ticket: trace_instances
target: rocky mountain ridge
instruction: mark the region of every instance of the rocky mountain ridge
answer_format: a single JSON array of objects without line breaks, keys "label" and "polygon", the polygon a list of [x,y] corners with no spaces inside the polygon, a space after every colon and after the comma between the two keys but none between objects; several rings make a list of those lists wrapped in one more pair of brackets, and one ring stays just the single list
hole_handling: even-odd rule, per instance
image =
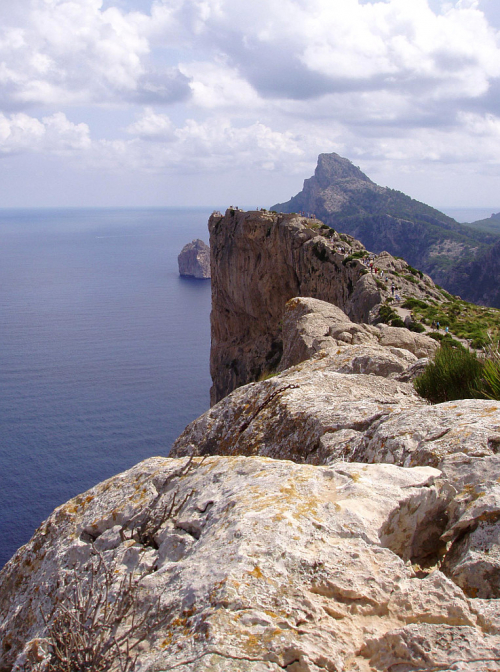
[{"label": "rocky mountain ridge", "polygon": [[373,323],[378,321],[382,303],[393,301],[396,295],[440,302],[444,296],[429,277],[387,253],[370,254],[362,244],[351,236],[337,232],[316,219],[294,214],[280,215],[265,211],[245,211],[230,209],[223,215],[212,215],[209,220],[210,242],[212,261],[212,307],[211,320],[212,342],[210,363],[212,378],[211,403],[217,402],[235,388],[276,370],[281,360],[283,350],[282,325],[286,302],[293,297],[304,296],[313,297],[336,305],[355,322]]},{"label": "rocky mountain ridge", "polygon": [[[409,263],[431,275],[434,280],[450,292],[470,301],[500,308],[498,268],[490,262],[495,258],[490,246],[499,244],[498,234],[462,225],[443,213],[398,191],[376,185],[347,159],[332,153],[320,155],[314,176],[305,180],[303,190],[287,202],[273,205],[270,209],[280,212],[304,212],[313,213],[327,224],[359,239],[367,248],[377,252],[385,250],[394,255],[404,257]],[[485,268],[485,277],[490,279],[481,283],[476,282],[477,267]]]}]

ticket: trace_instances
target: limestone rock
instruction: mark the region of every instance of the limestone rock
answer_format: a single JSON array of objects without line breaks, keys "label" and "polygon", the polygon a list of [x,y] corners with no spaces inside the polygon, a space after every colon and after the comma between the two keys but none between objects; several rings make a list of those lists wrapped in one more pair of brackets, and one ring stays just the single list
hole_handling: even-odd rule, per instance
[{"label": "limestone rock", "polygon": [[[362,350],[363,346],[349,346],[345,358],[343,353],[305,361],[266,381],[250,384],[237,389],[188,426],[176,441],[170,454],[175,457],[188,454],[249,455],[255,454],[315,464],[324,464],[351,453],[369,430],[396,411],[422,406],[425,402],[417,395],[412,385],[389,380],[377,375],[338,373],[339,368],[351,369],[366,355],[366,367],[387,366],[390,359],[373,360]],[[361,348],[359,361],[353,354],[357,347]],[[404,367],[406,362],[402,358],[399,366]]]},{"label": "limestone rock", "polygon": [[[258,211],[246,212],[230,209],[224,215],[214,214],[209,221],[212,273],[211,355],[210,364],[212,378],[211,403],[214,404],[238,386],[257,380],[260,375],[276,370],[284,350],[281,331],[286,302],[295,297],[312,297],[336,305],[354,322],[372,323],[377,320],[379,307],[391,294],[389,281],[383,282],[370,273],[360,257],[368,254],[359,241],[331,229],[317,220],[295,214],[281,215]],[[401,296],[438,300],[443,300],[430,278],[415,283],[406,263],[383,252],[373,262],[393,277]],[[428,338],[409,332],[404,346],[419,357],[428,356],[435,345],[422,345]],[[383,345],[403,339],[403,334],[393,334],[394,328],[388,328],[382,335]],[[356,333],[363,334],[365,330],[361,329]]]},{"label": "limestone rock", "polygon": [[[68,593],[61,590],[65,579],[78,580],[84,592],[92,558],[99,548],[103,563],[93,574],[98,584],[106,566],[115,600],[123,577],[141,577],[135,607],[138,616],[158,599],[163,619],[149,621],[146,641],[140,648],[136,669],[235,672],[350,670],[361,672],[369,670],[499,669],[500,641],[495,625],[497,616],[482,603],[474,610],[464,593],[438,570],[423,579],[396,553],[407,538],[418,549],[419,539],[447,499],[439,486],[439,472],[431,467],[403,468],[392,465],[338,464],[328,468],[260,458],[212,458],[197,460],[188,471],[186,461],[155,457],[101,484],[57,509],[0,573],[0,668],[8,670],[38,656],[43,661],[46,630],[42,611],[49,622],[68,604]],[[392,536],[386,534],[393,518],[402,510],[409,512]],[[174,493],[183,506],[171,519],[164,513],[171,508]]]},{"label": "limestone rock", "polygon": [[[436,341],[424,335],[381,324],[373,325],[353,323],[337,306],[312,298],[295,297],[286,303],[283,321],[282,333],[283,343],[283,354],[278,370],[281,371],[310,358],[322,350],[332,356],[335,352],[351,363],[345,368],[339,367],[338,372],[361,373],[371,373],[387,377],[393,374],[402,374],[410,367],[414,366],[418,358],[426,358],[434,354],[438,346]],[[353,348],[345,349],[345,346],[359,346]]]},{"label": "limestone rock", "polygon": [[441,568],[471,597],[500,598],[500,487],[497,482],[500,471],[500,402],[466,399],[427,407],[408,409],[388,416],[370,435],[352,437],[349,445],[353,452],[346,454],[346,459],[370,462],[384,462],[407,466],[426,465],[440,468],[447,483],[455,489],[455,496],[447,511],[447,522],[442,538],[448,546]]},{"label": "limestone rock", "polygon": [[210,249],[201,239],[196,239],[184,246],[178,257],[179,275],[202,279],[211,277],[210,260]]},{"label": "limestone rock", "polygon": [[465,399],[431,406],[417,407],[394,413],[383,422],[370,437],[366,437],[353,452],[349,459],[370,462],[384,462],[393,463],[403,466],[430,465],[442,469],[447,469],[443,461],[449,455],[464,454],[470,457],[483,457],[495,455],[500,447],[500,402],[484,400]]}]

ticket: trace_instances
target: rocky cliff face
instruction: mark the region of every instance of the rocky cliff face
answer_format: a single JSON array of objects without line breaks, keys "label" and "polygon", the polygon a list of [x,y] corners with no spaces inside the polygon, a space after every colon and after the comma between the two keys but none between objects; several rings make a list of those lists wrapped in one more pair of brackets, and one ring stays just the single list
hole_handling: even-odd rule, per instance
[{"label": "rocky cliff face", "polygon": [[310,296],[336,305],[356,322],[376,322],[380,304],[391,296],[391,283],[401,295],[442,301],[442,297],[428,276],[416,279],[411,274],[407,263],[383,252],[373,257],[373,264],[386,272],[383,280],[371,273],[359,257],[369,254],[359,241],[331,229],[318,220],[295,215],[277,215],[269,212],[228,210],[224,216],[212,216],[209,221],[210,241],[212,256],[212,311],[211,320],[212,344],[210,365],[213,383],[210,402],[215,403],[238,386],[253,381],[277,368],[280,362],[283,348],[281,330],[286,301],[297,296]]},{"label": "rocky cliff face", "polygon": [[[187,428],[176,443],[171,458],[154,457],[74,498],[54,512],[0,572],[0,672],[46,672],[57,642],[60,656],[81,654],[109,642],[109,665],[102,670],[120,671],[127,660],[133,672],[279,672],[500,672],[500,402],[485,400],[465,400],[430,406],[416,394],[410,381],[433,353],[437,343],[425,336],[382,324],[355,322],[337,305],[306,296],[294,296],[282,307],[280,372],[270,379],[238,387]],[[237,322],[233,311],[252,333],[258,354],[267,336],[266,317],[285,294],[272,273],[263,280],[259,271],[270,268],[261,236],[272,239],[276,251],[290,250],[287,282],[292,283],[294,264],[298,263],[295,282],[323,290],[327,286],[321,266],[306,266],[313,257],[335,266],[354,287],[331,289],[354,318],[374,311],[360,294],[355,302],[356,284],[376,281],[349,262],[338,265],[331,241],[321,242],[309,222],[251,213],[228,213],[224,219],[210,221],[216,242],[227,241],[230,263],[222,259],[216,286],[218,328],[223,335]],[[229,281],[244,262],[245,273],[235,289]],[[249,297],[255,321],[249,322],[241,298]],[[247,361],[251,361],[250,341],[243,340]],[[265,286],[253,296],[250,282]],[[276,259],[276,266],[285,273],[285,261]],[[402,263],[386,254],[386,264]],[[348,238],[349,250],[360,244]],[[314,244],[319,255],[306,250]],[[436,291],[423,281],[425,291]]]},{"label": "rocky cliff face", "polygon": [[201,239],[196,239],[184,246],[181,252],[178,256],[179,274],[182,276],[192,277],[202,279],[211,277],[210,264],[210,249]]},{"label": "rocky cliff face", "polygon": [[[397,191],[379,186],[374,183],[347,159],[333,153],[320,155],[314,176],[305,180],[303,190],[288,202],[274,205],[272,209],[281,212],[312,212],[326,223],[359,239],[367,248],[376,252],[386,250],[392,254],[404,257],[409,263],[431,275],[433,279],[454,294],[458,294],[467,300],[500,307],[498,292],[498,270],[489,253],[490,246],[498,240],[499,236],[462,225],[444,214]],[[485,279],[482,283],[477,281],[476,267],[485,268]]]}]

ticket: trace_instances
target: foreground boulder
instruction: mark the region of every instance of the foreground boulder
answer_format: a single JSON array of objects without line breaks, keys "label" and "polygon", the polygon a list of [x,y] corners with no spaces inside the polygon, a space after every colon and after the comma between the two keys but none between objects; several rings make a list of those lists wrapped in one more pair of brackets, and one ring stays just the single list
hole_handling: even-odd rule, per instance
[{"label": "foreground boulder", "polygon": [[250,384],[237,389],[188,426],[173,445],[171,456],[195,455],[261,455],[278,459],[294,460],[299,463],[326,464],[352,452],[365,435],[375,430],[382,418],[388,418],[396,411],[426,404],[416,393],[412,385],[373,375],[339,373],[338,368],[343,365],[342,355],[332,355],[306,361],[266,381]]},{"label": "foreground boulder", "polygon": [[[0,573],[0,669],[30,669],[43,661],[47,651],[46,631],[68,606],[71,585],[77,580],[84,596],[91,573],[96,587],[106,574],[112,602],[118,602],[127,576],[138,587],[132,609],[138,621],[150,608],[147,635],[138,648],[137,670],[273,672],[285,669],[295,672],[318,672],[322,670],[473,670],[500,670],[500,609],[496,601],[469,599],[460,588],[436,568],[422,573],[436,521],[449,503],[450,491],[440,480],[440,471],[430,467],[403,468],[392,465],[338,464],[327,468],[259,458],[211,458],[201,461],[153,458],[99,485],[56,510]],[[119,624],[122,629],[130,628],[131,614]]]}]

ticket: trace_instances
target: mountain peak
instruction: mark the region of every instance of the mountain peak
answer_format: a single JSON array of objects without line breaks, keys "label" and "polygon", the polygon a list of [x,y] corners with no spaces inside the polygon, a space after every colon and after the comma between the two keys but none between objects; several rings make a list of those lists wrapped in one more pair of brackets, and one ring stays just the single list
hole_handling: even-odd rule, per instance
[{"label": "mountain peak", "polygon": [[315,177],[319,184],[323,188],[329,186],[338,181],[347,179],[350,180],[354,179],[373,184],[371,180],[357,167],[349,160],[335,153],[321,153],[318,158],[318,163],[315,172]]}]

